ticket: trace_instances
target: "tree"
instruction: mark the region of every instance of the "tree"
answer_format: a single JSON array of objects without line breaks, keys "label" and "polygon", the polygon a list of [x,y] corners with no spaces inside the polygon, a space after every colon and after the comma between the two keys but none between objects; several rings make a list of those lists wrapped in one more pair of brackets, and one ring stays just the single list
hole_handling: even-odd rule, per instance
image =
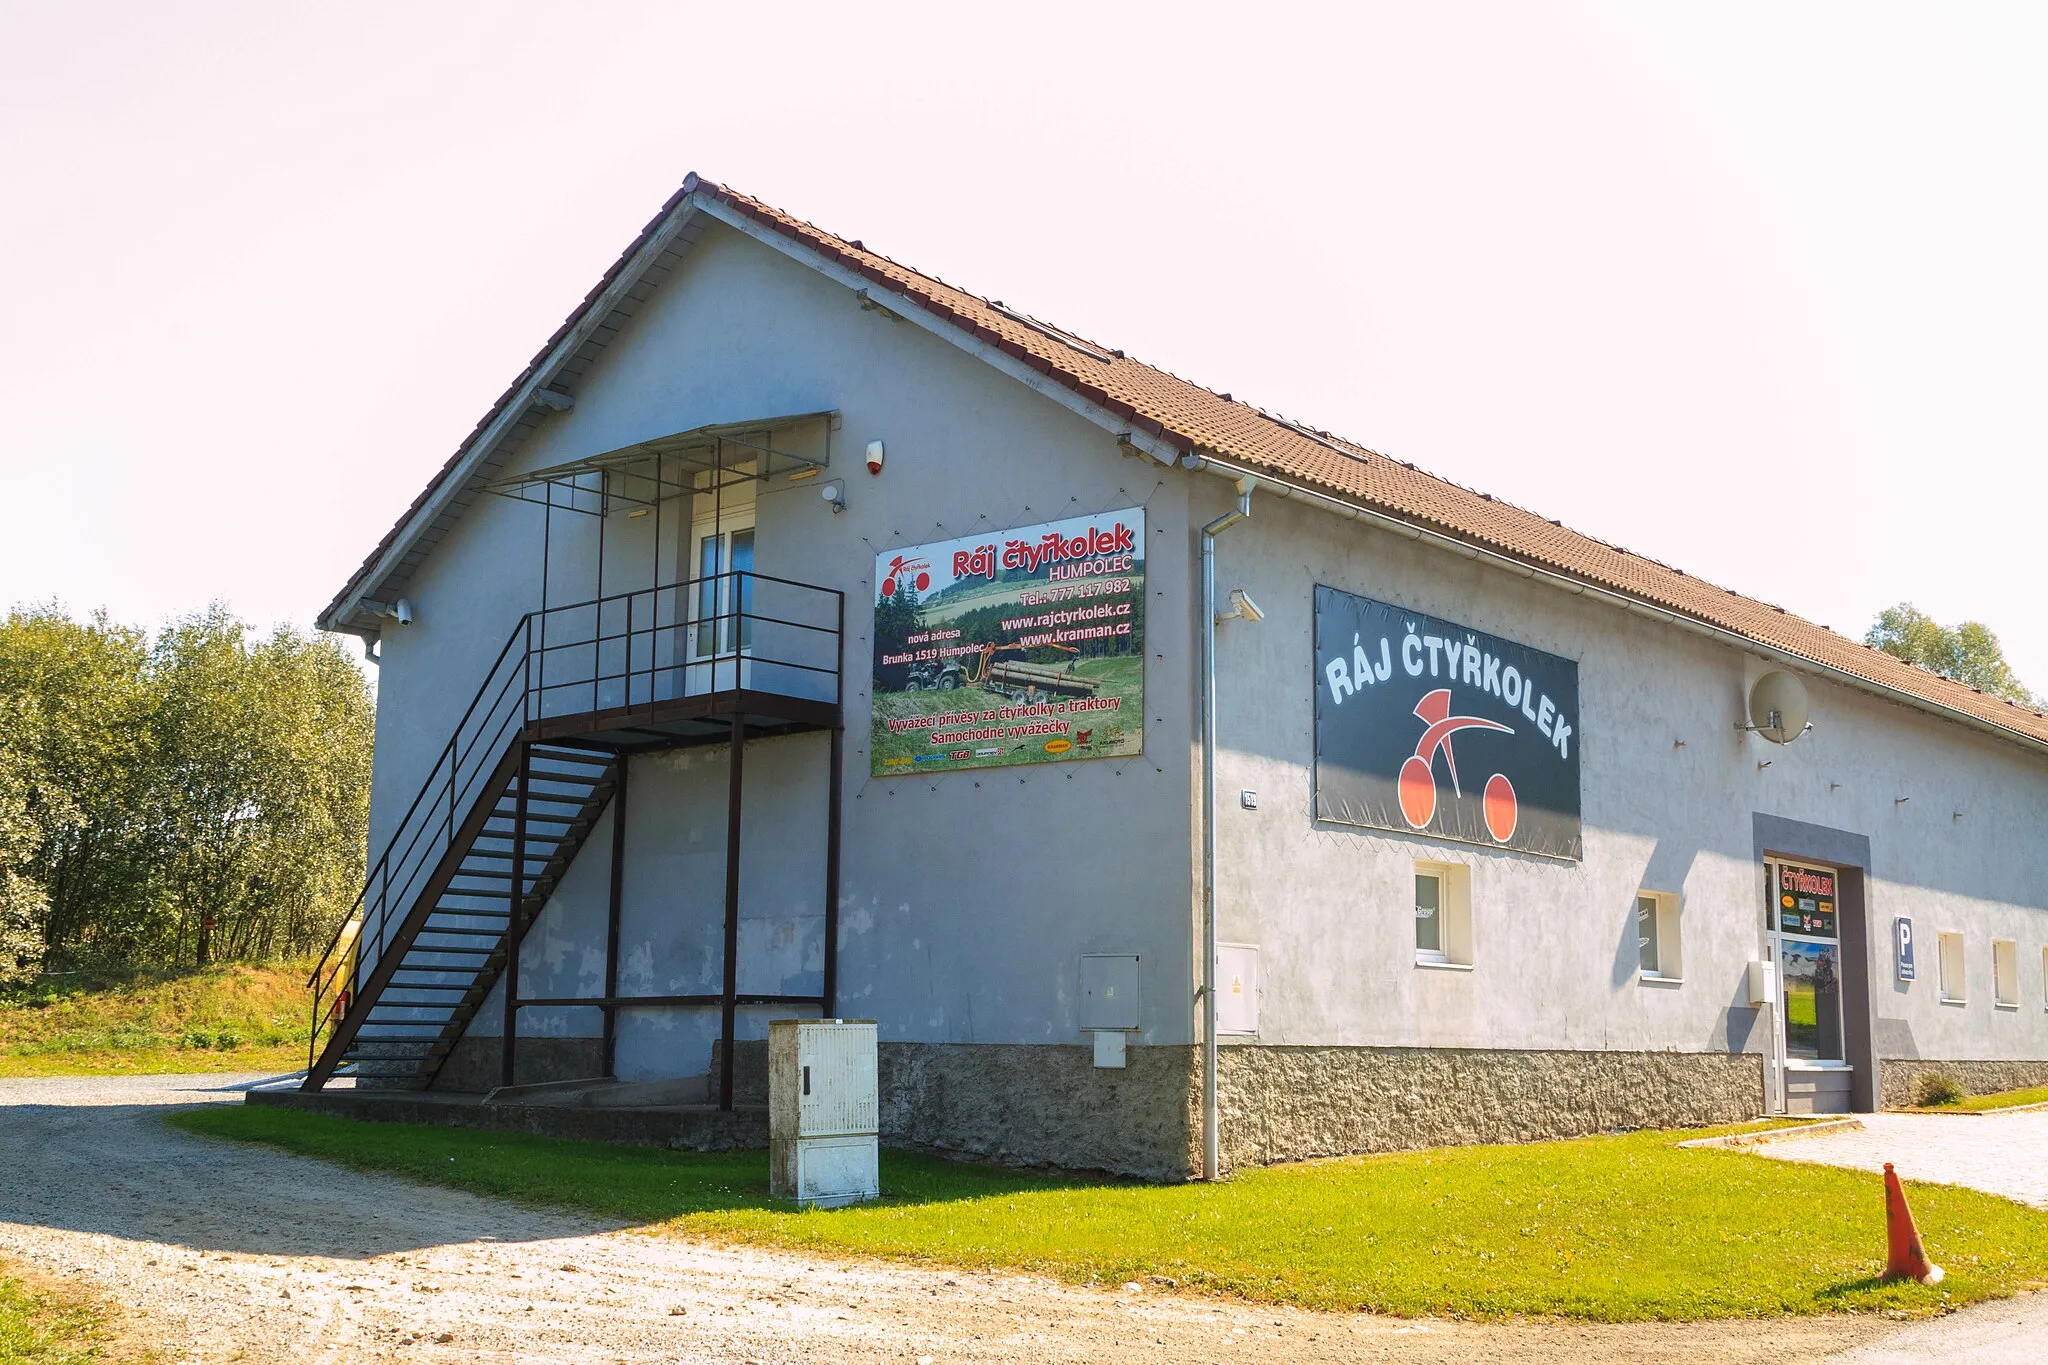
[{"label": "tree", "polygon": [[1948,678],[1970,685],[1988,694],[2037,708],[2043,705],[2014,674],[2003,655],[1997,636],[1982,622],[1966,621],[1955,627],[1944,627],[1908,602],[1885,609],[1863,639],[1866,644]]},{"label": "tree", "polygon": [[[894,594],[882,598],[876,605],[873,629],[873,644],[877,661],[885,654],[898,655],[909,651],[908,638],[924,629],[920,597],[913,586],[902,582]],[[876,692],[900,690],[908,671],[905,665],[889,665],[886,674],[878,664],[874,672],[873,685]]]},{"label": "tree", "polygon": [[32,878],[44,896],[42,967],[69,966],[68,953],[122,959],[134,955],[151,937],[149,794],[156,781],[148,719],[153,705],[147,673],[148,641],[142,632],[111,624],[102,614],[80,623],[53,604],[12,612],[0,626],[0,702],[8,711],[8,738],[30,832],[17,871]]},{"label": "tree", "polygon": [[280,628],[263,640],[220,605],[173,623],[154,640],[98,616],[80,623],[53,606],[14,612],[0,622],[0,977],[56,968],[155,966],[283,956],[317,948],[354,894],[363,874],[373,717],[367,682],[336,640]]},{"label": "tree", "polygon": [[44,928],[47,917],[47,899],[30,866],[38,840],[37,825],[29,810],[30,794],[35,786],[32,757],[17,746],[14,738],[22,732],[22,707],[10,699],[0,699],[0,988],[33,977],[44,957]]},{"label": "tree", "polygon": [[265,957],[302,949],[326,929],[328,912],[352,895],[362,876],[373,719],[362,677],[336,644],[281,627],[266,641],[252,643],[246,626],[219,605],[174,623],[160,635],[151,659],[159,704],[153,717],[162,789],[155,807],[174,934],[171,954],[203,966],[219,958]]}]

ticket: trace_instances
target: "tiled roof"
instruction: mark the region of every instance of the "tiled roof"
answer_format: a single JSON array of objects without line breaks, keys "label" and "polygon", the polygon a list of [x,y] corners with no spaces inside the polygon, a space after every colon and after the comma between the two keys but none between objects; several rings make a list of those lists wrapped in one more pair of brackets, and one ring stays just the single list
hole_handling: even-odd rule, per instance
[{"label": "tiled roof", "polygon": [[[715,201],[956,326],[1163,442],[1410,523],[1550,572],[1616,593],[1887,689],[1942,706],[2034,742],[2048,744],[2048,716],[1928,672],[1771,605],[1722,588],[1344,440],[1280,418],[932,278],[754,199],[693,175],[566,324],[566,333],[678,202],[692,195]],[[439,476],[452,474],[463,452]]]}]

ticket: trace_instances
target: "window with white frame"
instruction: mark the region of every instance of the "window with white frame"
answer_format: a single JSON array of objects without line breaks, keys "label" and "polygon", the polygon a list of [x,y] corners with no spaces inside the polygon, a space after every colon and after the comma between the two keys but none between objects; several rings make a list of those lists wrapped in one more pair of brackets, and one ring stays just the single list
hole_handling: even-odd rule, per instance
[{"label": "window with white frame", "polygon": [[1954,932],[1943,932],[1938,935],[1938,968],[1940,1000],[1945,1003],[1964,1004],[1967,999],[1965,980],[1965,948],[1963,934]]},{"label": "window with white frame", "polygon": [[2018,1009],[2020,995],[2018,943],[2010,940],[1993,940],[1994,1007],[2005,1009]]},{"label": "window with white frame", "polygon": [[1469,868],[1458,864],[1417,863],[1414,872],[1415,961],[1423,966],[1470,967],[1473,962]]},{"label": "window with white frame", "polygon": [[1677,981],[1682,979],[1683,971],[1679,915],[1679,897],[1674,893],[1644,890],[1637,893],[1635,904],[1635,921],[1638,939],[1640,977],[1645,980]]}]

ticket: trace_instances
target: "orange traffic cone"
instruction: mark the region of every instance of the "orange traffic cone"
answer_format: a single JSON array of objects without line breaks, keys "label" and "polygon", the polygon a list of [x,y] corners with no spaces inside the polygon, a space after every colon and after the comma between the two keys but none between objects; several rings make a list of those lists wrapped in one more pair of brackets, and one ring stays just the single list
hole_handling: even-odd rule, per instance
[{"label": "orange traffic cone", "polygon": [[1927,1257],[1899,1180],[1891,1163],[1884,1164],[1886,1192],[1888,1255],[1884,1278],[1889,1279],[1908,1278],[1925,1285],[1935,1285],[1944,1279],[1944,1271]]}]

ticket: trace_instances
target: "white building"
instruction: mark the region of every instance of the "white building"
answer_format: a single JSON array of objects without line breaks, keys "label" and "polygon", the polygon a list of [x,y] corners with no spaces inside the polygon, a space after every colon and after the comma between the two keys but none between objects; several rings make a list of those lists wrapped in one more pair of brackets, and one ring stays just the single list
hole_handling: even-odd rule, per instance
[{"label": "white building", "polygon": [[[371,854],[357,962],[336,953],[310,1090],[342,1066],[382,1085],[460,1089],[603,1074],[719,1112],[758,1101],[768,1019],[820,1013],[880,1021],[885,1139],[1021,1160],[1180,1177],[1204,1168],[1205,847],[1213,835],[1223,1162],[1875,1106],[1936,1065],[1976,1089],[2048,1080],[2048,719],[1916,669],[1801,620],[1339,439],[1199,388],[692,176],[513,385],[320,618],[375,643],[381,663]],[[1204,525],[1216,525],[1214,808],[1204,800]],[[745,1123],[674,1110],[677,1132],[740,1133]],[[1765,674],[1789,744],[1750,703]]]}]

